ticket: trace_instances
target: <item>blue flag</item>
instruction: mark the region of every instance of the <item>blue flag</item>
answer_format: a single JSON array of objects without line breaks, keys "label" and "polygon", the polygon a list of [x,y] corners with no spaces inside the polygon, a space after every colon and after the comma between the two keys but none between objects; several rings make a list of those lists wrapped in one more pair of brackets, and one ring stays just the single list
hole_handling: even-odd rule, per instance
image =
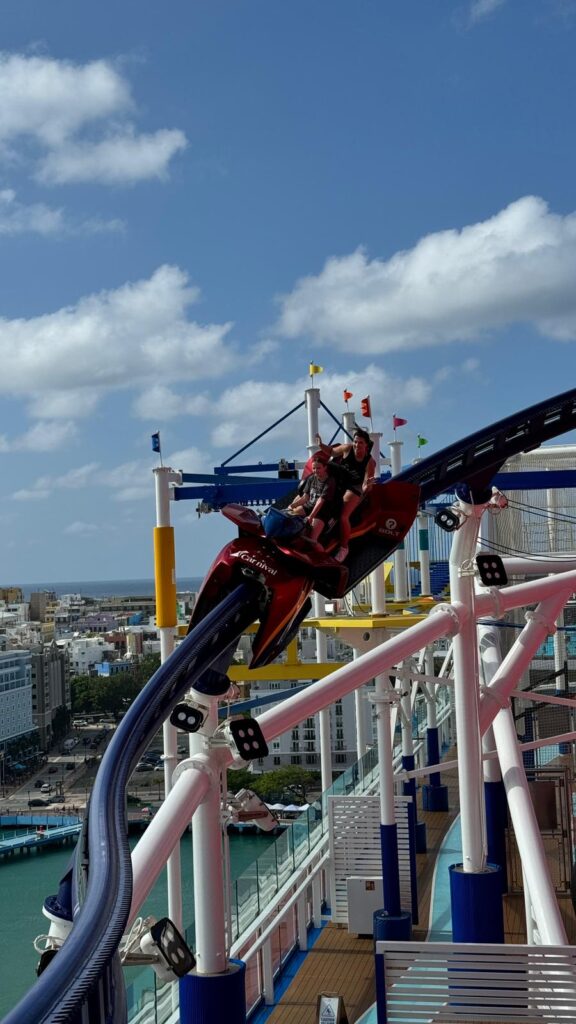
[{"label": "blue flag", "polygon": [[159,431],[151,435],[152,447],[152,451],[156,453],[161,453],[160,435]]}]

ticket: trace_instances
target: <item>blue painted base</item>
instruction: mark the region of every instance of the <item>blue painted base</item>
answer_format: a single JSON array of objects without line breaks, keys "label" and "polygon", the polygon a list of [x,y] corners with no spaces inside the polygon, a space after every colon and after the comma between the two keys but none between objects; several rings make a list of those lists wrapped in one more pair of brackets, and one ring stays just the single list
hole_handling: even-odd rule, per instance
[{"label": "blue painted base", "polygon": [[478,943],[504,943],[504,932],[501,867],[489,863],[483,872],[475,873],[464,872],[461,864],[454,864],[449,867],[452,917],[452,928],[453,942]]},{"label": "blue painted base", "polygon": [[449,810],[448,787],[445,785],[435,786],[428,784],[424,784],[422,788],[422,802],[423,810],[435,812],[445,812]]},{"label": "blue painted base", "polygon": [[374,940],[378,940],[409,941],[412,936],[412,918],[410,913],[406,912],[402,912],[398,915],[390,915],[384,910],[377,910],[373,916],[373,934]]},{"label": "blue painted base", "polygon": [[506,893],[508,888],[507,879],[506,830],[508,818],[507,798],[504,783],[500,781],[484,783],[486,818],[487,846],[487,856],[489,863],[501,865],[502,892]]},{"label": "blue painted base", "polygon": [[245,977],[245,965],[242,961],[231,960],[227,972],[215,975],[202,975],[192,972],[180,980],[179,986],[180,1004],[180,1024],[213,1024],[217,1021],[224,1021],[228,1024],[246,1024]]},{"label": "blue painted base", "polygon": [[426,823],[418,820],[415,825],[415,831],[416,853],[427,853],[427,846]]}]

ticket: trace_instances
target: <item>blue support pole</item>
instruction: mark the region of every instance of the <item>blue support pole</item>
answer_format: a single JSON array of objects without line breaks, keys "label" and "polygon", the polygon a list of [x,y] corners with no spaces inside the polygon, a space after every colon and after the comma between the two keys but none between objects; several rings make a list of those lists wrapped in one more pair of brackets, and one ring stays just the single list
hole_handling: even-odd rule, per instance
[{"label": "blue support pole", "polygon": [[502,893],[507,892],[506,837],[505,832],[508,816],[506,793],[504,783],[500,781],[485,781],[484,785],[486,816],[488,861],[501,866]]},{"label": "blue support pole", "polygon": [[220,1021],[230,1024],[246,1024],[245,973],[245,965],[242,961],[230,960],[227,971],[214,975],[203,975],[192,972],[181,979],[179,984],[180,1000],[180,1011],[179,1024],[213,1024]]},{"label": "blue support pole", "polygon": [[[418,822],[416,780],[413,778],[406,780],[403,784],[403,793],[413,799],[411,804],[412,814],[413,830],[415,853],[425,853],[427,849],[426,838],[426,827],[425,822]],[[402,756],[402,764],[405,771],[410,772],[414,770],[415,766],[415,758],[413,754]]]},{"label": "blue support pole", "polygon": [[[430,774],[428,783],[422,785],[422,805],[424,810],[434,812],[447,811],[449,807],[448,796],[448,787],[441,782],[441,773],[437,771]],[[437,726],[427,727],[427,765],[434,765],[440,762],[439,731]]]},{"label": "blue support pole", "polygon": [[449,867],[452,915],[452,930],[453,942],[478,943],[491,943],[495,944],[504,942],[504,923],[503,916],[501,866],[487,863],[485,870],[477,872],[465,872],[462,864],[454,864]]}]

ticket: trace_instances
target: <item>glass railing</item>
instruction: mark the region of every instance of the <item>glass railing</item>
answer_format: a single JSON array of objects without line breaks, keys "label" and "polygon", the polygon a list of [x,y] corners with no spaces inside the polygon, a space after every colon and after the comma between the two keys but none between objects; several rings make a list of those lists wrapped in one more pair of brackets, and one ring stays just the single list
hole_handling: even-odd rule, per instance
[{"label": "glass railing", "polygon": [[372,747],[358,762],[348,768],[319,799],[306,809],[293,821],[289,823],[275,842],[233,883],[231,902],[232,941],[236,941],[250,926],[275,897],[281,889],[327,833],[328,825],[328,797],[334,795],[344,795],[363,792],[373,780],[377,764],[377,751]]}]

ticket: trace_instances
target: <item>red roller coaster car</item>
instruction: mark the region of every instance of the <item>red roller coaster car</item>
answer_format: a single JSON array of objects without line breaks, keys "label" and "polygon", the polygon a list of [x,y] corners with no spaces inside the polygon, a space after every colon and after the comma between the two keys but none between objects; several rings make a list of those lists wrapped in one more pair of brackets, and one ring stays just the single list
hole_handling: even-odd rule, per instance
[{"label": "red roller coaster car", "polygon": [[342,596],[384,560],[403,540],[415,519],[418,509],[420,489],[415,484],[391,480],[383,484],[375,484],[353,515],[349,554],[344,563],[337,563],[330,555],[338,545],[338,525],[323,536],[324,548],[312,543],[304,534],[285,540],[266,536],[261,515],[242,505],[228,504],[221,512],[238,527],[239,536],[223,548],[212,565],[201,588],[190,624],[191,629],[237,586],[243,575],[255,576],[262,582],[264,595],[260,612],[260,625],[253,644],[251,669],[268,664],[280,653],[292,638],[311,608],[310,595],[312,589],[329,598]]}]

